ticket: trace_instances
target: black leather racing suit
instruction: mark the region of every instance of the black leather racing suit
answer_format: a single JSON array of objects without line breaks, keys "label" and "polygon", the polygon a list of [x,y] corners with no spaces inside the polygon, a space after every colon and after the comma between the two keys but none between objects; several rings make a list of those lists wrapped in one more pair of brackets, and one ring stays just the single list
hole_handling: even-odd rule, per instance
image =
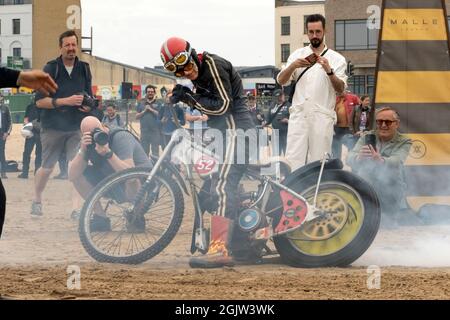
[{"label": "black leather racing suit", "polygon": [[[187,103],[209,116],[208,127],[220,130],[223,136],[227,138],[223,143],[223,161],[220,167],[217,179],[205,181],[200,194],[200,202],[203,210],[207,208],[210,212],[216,210],[218,215],[234,220],[234,225],[231,237],[229,241],[229,247],[235,256],[248,254],[250,243],[247,236],[236,225],[236,219],[239,213],[239,187],[240,181],[247,169],[249,161],[249,141],[238,137],[245,132],[247,136],[254,135],[256,142],[256,129],[247,106],[247,99],[244,92],[241,78],[230,62],[216,55],[205,52],[199,56],[199,75],[193,83],[195,87],[194,99]],[[245,164],[237,163],[237,151],[245,153]],[[234,159],[233,163],[227,163],[226,159]],[[245,146],[237,141],[246,141]],[[210,195],[205,197],[205,193]],[[210,206],[211,203],[216,205]]]}]

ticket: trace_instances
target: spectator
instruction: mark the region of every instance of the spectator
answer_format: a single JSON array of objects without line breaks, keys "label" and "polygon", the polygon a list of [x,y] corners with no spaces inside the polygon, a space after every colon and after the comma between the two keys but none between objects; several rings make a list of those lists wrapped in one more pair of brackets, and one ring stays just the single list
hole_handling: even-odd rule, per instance
[{"label": "spectator", "polygon": [[341,159],[342,155],[342,145],[347,143],[347,139],[351,134],[351,115],[353,111],[354,113],[354,108],[360,104],[360,101],[357,95],[351,94],[348,90],[337,97],[335,110],[337,118],[337,122],[334,128],[334,133],[332,145],[332,152],[334,158]]},{"label": "spectator", "polygon": [[105,114],[102,120],[102,123],[106,125],[110,128],[116,128],[114,127],[123,128],[124,124],[121,118],[119,113],[117,113],[116,106],[111,103],[107,105],[106,112],[106,116]]},{"label": "spectator", "polygon": [[[172,92],[168,92],[165,98],[165,104],[161,107],[159,115],[159,120],[161,124],[162,142],[163,149],[168,144],[174,131],[178,128],[178,125],[185,126],[185,118],[184,111],[181,106],[181,103],[171,104],[170,99],[172,96]],[[177,125],[174,119],[174,115],[176,115],[178,124]]]},{"label": "spectator", "polygon": [[[400,122],[400,118],[397,112],[391,107],[385,107],[376,111],[376,130],[363,133],[356,144],[353,150],[349,153],[347,162],[351,169],[372,184],[379,197],[382,211],[391,215],[397,214],[399,210],[407,208],[406,199],[406,182],[404,168],[404,163],[409,153],[410,148],[412,144],[411,140],[398,132]],[[376,134],[376,148],[366,143],[366,137],[370,133]]]},{"label": "spectator", "polygon": [[33,135],[30,137],[25,139],[25,142],[23,154],[23,160],[22,173],[17,177],[23,179],[28,179],[29,171],[29,167],[31,159],[31,153],[35,147],[35,163],[34,174],[40,168],[42,160],[42,148],[40,138],[40,131],[41,127],[39,119],[38,109],[34,101],[27,106],[24,118],[24,124],[31,123],[33,127],[32,131]]},{"label": "spectator", "polygon": [[366,95],[361,97],[361,104],[354,109],[351,115],[350,119],[351,123],[350,122],[350,127],[352,134],[352,138],[349,142],[349,149],[351,150],[354,146],[357,141],[364,132],[372,130],[373,126],[373,116],[372,109],[370,105],[370,97]]},{"label": "spectator", "polygon": [[150,153],[150,145],[151,147],[151,154],[155,156],[159,156],[159,146],[162,142],[161,135],[160,124],[158,120],[159,118],[159,107],[156,101],[156,89],[153,85],[148,85],[145,90],[146,95],[144,99],[141,100],[137,107],[136,119],[140,120],[140,128],[141,136],[140,134],[141,143],[143,147],[148,156]]},{"label": "spectator", "polygon": [[347,77],[345,73],[346,69],[346,62],[344,57],[333,50],[327,48],[324,42],[325,28],[325,18],[318,14],[312,14],[306,20],[308,35],[311,45],[297,50],[289,57],[286,67],[279,73],[277,80],[280,85],[286,85],[290,81],[297,81],[294,90],[288,130],[286,157],[291,163],[294,170],[308,163],[322,159],[325,153],[330,153],[333,135],[333,126],[336,120],[336,114],[334,110],[336,99],[336,92],[342,93],[346,86]]},{"label": "spectator", "polygon": [[286,150],[287,139],[287,135],[289,120],[289,110],[290,104],[285,98],[285,93],[283,89],[276,89],[273,95],[277,100],[277,101],[270,110],[270,118],[267,124],[271,124],[273,129],[278,130],[279,136],[279,150],[280,154],[285,154]]},{"label": "spectator", "polygon": [[5,153],[6,142],[9,136],[12,129],[11,120],[11,116],[9,108],[4,102],[4,98],[0,93],[0,163],[1,179],[6,179],[7,178],[6,174],[7,164],[6,160]]},{"label": "spectator", "polygon": [[[82,133],[82,137],[78,153],[69,164],[69,178],[81,196],[86,199],[92,189],[102,180],[109,175],[119,171],[138,166],[145,167],[151,167],[151,162],[145,153],[138,140],[127,130],[120,128],[110,128],[106,125],[101,123],[96,117],[90,116],[82,120],[80,128]],[[110,220],[107,216],[99,214],[95,214],[91,222],[91,231],[97,231],[102,232],[111,230],[111,225]],[[92,132],[97,128],[108,134],[108,143],[104,145],[96,143],[93,139]],[[145,219],[137,221],[136,229],[140,232],[145,231]]]},{"label": "spectator", "polygon": [[59,87],[55,94],[51,97],[45,97],[37,93],[36,104],[41,111],[41,120],[42,166],[37,172],[35,178],[35,194],[30,214],[37,216],[42,215],[42,194],[56,163],[64,152],[69,162],[75,155],[80,139],[79,127],[82,120],[92,109],[87,106],[83,106],[84,93],[92,97],[92,78],[89,66],[90,65],[78,59],[77,55],[79,42],[78,37],[74,31],[67,31],[59,36],[59,45],[61,56],[50,62],[44,67],[44,71],[49,73],[55,80]]},{"label": "spectator", "polygon": [[264,119],[263,115],[262,115],[258,106],[257,103],[256,97],[252,95],[248,96],[248,107],[252,118],[255,125],[259,126],[263,125]]}]

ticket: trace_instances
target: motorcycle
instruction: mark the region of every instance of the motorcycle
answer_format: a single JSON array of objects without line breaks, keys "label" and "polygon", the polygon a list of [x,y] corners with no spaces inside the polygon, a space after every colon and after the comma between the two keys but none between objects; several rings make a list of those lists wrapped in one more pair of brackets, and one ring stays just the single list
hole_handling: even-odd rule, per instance
[{"label": "motorcycle", "polygon": [[[279,159],[265,164],[250,164],[240,191],[240,212],[235,224],[248,236],[253,248],[257,249],[261,257],[278,254],[284,263],[296,267],[312,268],[321,267],[342,267],[350,265],[368,249],[377,234],[380,222],[380,205],[376,194],[370,185],[355,174],[344,170],[341,160],[325,158],[321,161],[314,162],[292,172],[287,164]],[[196,143],[191,130],[179,128],[173,135],[160,158],[156,158],[152,169],[138,167],[122,171],[105,178],[91,193],[81,210],[79,222],[79,234],[82,245],[91,257],[100,262],[127,264],[140,264],[156,256],[169,245],[179,231],[184,215],[184,196],[190,196],[194,210],[194,223],[191,245],[191,254],[197,251],[206,254],[209,243],[209,233],[203,216],[210,202],[198,184],[216,175],[219,163],[204,143]],[[96,214],[109,217],[111,224],[110,230],[101,231],[93,230],[91,221]],[[272,240],[275,250],[269,248],[268,242]]]}]

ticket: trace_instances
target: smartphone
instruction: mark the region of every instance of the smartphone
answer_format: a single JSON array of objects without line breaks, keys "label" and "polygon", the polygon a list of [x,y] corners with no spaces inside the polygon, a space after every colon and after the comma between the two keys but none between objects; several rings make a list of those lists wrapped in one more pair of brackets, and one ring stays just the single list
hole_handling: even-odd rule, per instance
[{"label": "smartphone", "polygon": [[305,59],[313,65],[317,62],[317,55],[314,53],[312,53],[312,54],[306,57]]},{"label": "smartphone", "polygon": [[372,133],[370,134],[366,134],[365,137],[365,144],[367,145],[371,145],[374,149],[376,152],[376,135]]}]

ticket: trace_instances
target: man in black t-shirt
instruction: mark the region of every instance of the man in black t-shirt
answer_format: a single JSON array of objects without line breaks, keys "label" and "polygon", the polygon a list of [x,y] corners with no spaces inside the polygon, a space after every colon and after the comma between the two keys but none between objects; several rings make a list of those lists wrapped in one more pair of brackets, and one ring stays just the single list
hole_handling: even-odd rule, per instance
[{"label": "man in black t-shirt", "polygon": [[24,179],[28,179],[29,170],[29,166],[31,158],[31,153],[36,145],[35,154],[35,166],[34,173],[40,168],[41,164],[41,160],[42,148],[40,138],[40,124],[38,110],[34,102],[32,102],[27,106],[24,118],[24,124],[31,123],[33,124],[32,136],[25,139],[25,142],[23,156],[23,162],[22,173],[17,177]]},{"label": "man in black t-shirt", "polygon": [[151,154],[154,156],[159,156],[159,147],[162,142],[159,118],[160,107],[156,102],[156,89],[153,85],[148,85],[145,90],[146,97],[138,103],[137,110],[136,119],[140,121],[140,129],[141,137],[140,135],[141,143],[148,156],[150,153],[150,145],[151,147]]},{"label": "man in black t-shirt", "polygon": [[74,31],[67,31],[60,35],[59,42],[61,56],[55,60],[51,61],[44,67],[44,71],[50,74],[59,87],[56,93],[50,97],[44,97],[40,94],[36,94],[36,105],[40,109],[42,154],[42,166],[37,172],[35,178],[35,193],[30,214],[37,216],[42,215],[42,194],[56,163],[63,152],[69,162],[75,156],[77,147],[80,141],[79,127],[82,120],[92,109],[83,105],[83,93],[92,96],[91,84],[92,78],[88,64],[79,60],[77,56],[78,46],[78,37]]}]

